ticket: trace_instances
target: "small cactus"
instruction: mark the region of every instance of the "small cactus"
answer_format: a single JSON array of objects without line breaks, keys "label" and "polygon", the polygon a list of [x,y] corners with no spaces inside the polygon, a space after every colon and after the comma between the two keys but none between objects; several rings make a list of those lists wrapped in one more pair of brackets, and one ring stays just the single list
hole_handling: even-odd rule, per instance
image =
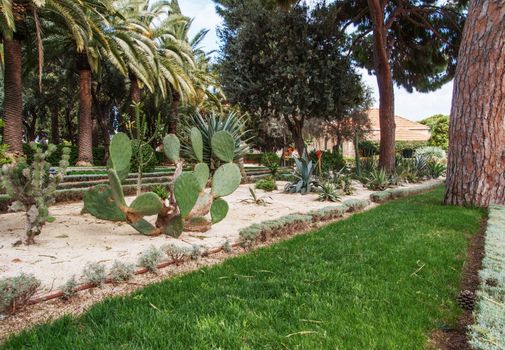
[{"label": "small cactus", "polygon": [[47,150],[43,151],[36,143],[31,143],[30,147],[35,151],[33,164],[28,164],[25,158],[18,158],[11,164],[4,164],[2,168],[1,179],[3,185],[8,195],[15,200],[9,209],[11,211],[24,211],[26,214],[26,244],[31,244],[35,242],[35,236],[40,234],[45,223],[55,221],[49,214],[48,206],[54,201],[54,195],[58,184],[62,181],[68,165],[70,149],[66,148],[63,149],[59,168],[53,170],[47,160],[47,158],[56,151],[57,147],[51,144],[47,146]]}]

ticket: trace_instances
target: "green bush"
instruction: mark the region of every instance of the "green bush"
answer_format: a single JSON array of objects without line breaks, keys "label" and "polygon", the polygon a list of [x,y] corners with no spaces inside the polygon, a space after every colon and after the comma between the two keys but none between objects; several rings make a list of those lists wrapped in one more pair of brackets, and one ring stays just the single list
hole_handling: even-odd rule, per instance
[{"label": "green bush", "polygon": [[358,146],[359,152],[361,156],[365,157],[369,157],[374,156],[379,154],[379,146],[377,142],[366,140],[358,142]]},{"label": "green bush", "polygon": [[11,159],[8,157],[6,155],[7,150],[8,146],[5,144],[0,144],[0,167],[5,164],[9,164],[11,163]]},{"label": "green bush", "polygon": [[244,156],[244,160],[246,163],[250,163],[261,164],[261,160],[263,155],[263,153],[249,153]]},{"label": "green bush", "polygon": [[272,178],[267,178],[258,180],[255,184],[255,188],[258,189],[260,189],[269,192],[275,190],[277,190],[277,186],[276,181]]},{"label": "green bush", "polygon": [[279,165],[280,163],[280,158],[276,153],[270,152],[266,152],[261,155],[261,164],[267,167],[269,167],[273,165]]},{"label": "green bush", "polygon": [[[154,150],[149,144],[143,142],[142,145],[143,159],[143,163],[142,172],[149,172],[154,170],[158,163]],[[140,144],[138,140],[131,140],[132,150],[132,155],[130,165],[130,172],[137,172],[139,163],[139,150]]]},{"label": "green bush", "polygon": [[[62,155],[62,150],[66,147],[70,149],[70,157],[69,162],[70,166],[75,166],[78,156],[78,146],[73,145],[67,146],[62,144],[57,145],[57,150],[46,160],[53,166],[58,166]],[[105,149],[102,147],[93,147],[93,165],[100,166],[105,165],[104,156],[105,158]],[[34,152],[29,144],[23,144],[23,152],[25,155],[29,164],[33,163]],[[39,145],[44,151],[47,150],[47,146]]]}]

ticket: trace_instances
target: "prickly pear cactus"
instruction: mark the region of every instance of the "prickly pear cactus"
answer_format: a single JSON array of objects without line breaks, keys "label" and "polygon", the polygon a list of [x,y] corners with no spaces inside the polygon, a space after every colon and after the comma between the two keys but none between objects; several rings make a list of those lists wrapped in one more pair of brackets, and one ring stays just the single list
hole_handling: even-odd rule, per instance
[{"label": "prickly pear cactus", "polygon": [[9,209],[11,211],[24,211],[26,214],[26,244],[31,244],[35,242],[35,236],[40,234],[45,223],[55,221],[49,214],[48,206],[54,201],[54,194],[58,184],[62,181],[68,164],[70,149],[66,148],[62,149],[62,155],[59,168],[52,168],[47,160],[58,148],[54,145],[48,145],[47,150],[43,151],[36,143],[31,143],[30,146],[34,152],[34,159],[32,164],[28,164],[25,158],[18,158],[11,164],[5,164],[2,168],[1,181],[8,195],[15,200]]},{"label": "prickly pear cactus", "polygon": [[87,212],[100,219],[115,221],[125,221],[142,234],[147,235],[159,234],[158,230],[151,224],[142,217],[146,216],[157,215],[163,206],[161,199],[153,192],[144,193],[140,195],[128,206],[125,199],[121,183],[128,175],[130,160],[132,155],[131,146],[131,142],[127,135],[123,133],[118,133],[112,138],[109,150],[110,156],[108,173],[109,185],[99,185],[89,190],[84,197],[84,205]]},{"label": "prickly pear cactus", "polygon": [[[151,192],[141,194],[128,206],[125,199],[121,185],[122,180],[127,177],[127,169],[131,155],[131,143],[125,134],[118,134],[112,139],[110,150],[111,159],[108,170],[109,184],[97,186],[86,193],[84,200],[87,211],[98,218],[113,221],[125,221],[140,232],[147,235],[160,234],[166,234],[176,238],[180,236],[184,230],[193,231],[205,231],[209,229],[212,223],[217,223],[226,217],[229,207],[225,200],[221,198],[232,193],[238,188],[241,178],[239,167],[233,163],[234,145],[233,137],[226,131],[216,133],[212,139],[213,148],[216,156],[225,163],[216,170],[213,176],[210,175],[209,165],[203,162],[203,152],[202,135],[198,129],[192,128],[190,137],[192,149],[200,163],[196,164],[192,172],[182,172],[183,162],[179,156],[181,145],[179,139],[173,134],[167,135],[163,140],[164,152],[168,159],[176,164],[176,171],[168,187],[169,197],[163,201],[155,194]],[[151,225],[143,216],[157,215],[156,226]],[[212,184],[211,189],[205,189],[209,179]]]}]

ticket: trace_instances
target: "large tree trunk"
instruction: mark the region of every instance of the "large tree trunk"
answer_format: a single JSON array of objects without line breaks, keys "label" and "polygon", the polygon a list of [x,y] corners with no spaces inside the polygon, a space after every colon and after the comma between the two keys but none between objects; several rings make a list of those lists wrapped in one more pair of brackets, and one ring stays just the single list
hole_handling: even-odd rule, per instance
[{"label": "large tree trunk", "polygon": [[91,114],[92,108],[92,98],[91,93],[92,73],[87,61],[86,55],[80,55],[78,59],[78,65],[80,81],[80,92],[79,96],[80,100],[79,125],[78,145],[79,149],[78,155],[77,166],[88,166],[92,165],[93,158],[92,149],[92,138],[93,126]]},{"label": "large tree trunk", "polygon": [[172,96],[171,117],[169,123],[168,132],[171,134],[177,134],[177,127],[179,120],[179,113],[180,95],[177,91],[173,91]]},{"label": "large tree trunk", "polygon": [[458,64],[455,75],[449,134],[449,155],[445,199],[445,204],[487,206],[491,204],[505,204],[505,5],[502,0],[475,0],[471,3],[459,53]]},{"label": "large tree trunk", "polygon": [[22,61],[21,40],[15,36],[11,39],[4,38],[3,42],[4,46],[4,58],[5,62],[4,83],[5,92],[4,101],[5,122],[4,127],[4,141],[8,146],[10,152],[23,153],[23,119],[22,114],[23,110],[22,91]]},{"label": "large tree trunk", "polygon": [[380,130],[380,151],[379,166],[387,171],[392,172],[395,166],[395,131],[394,94],[393,83],[391,69],[387,47],[387,31],[384,22],[384,8],[383,1],[379,0],[368,0],[369,8],[373,26],[374,54],[374,61],[379,92]]}]

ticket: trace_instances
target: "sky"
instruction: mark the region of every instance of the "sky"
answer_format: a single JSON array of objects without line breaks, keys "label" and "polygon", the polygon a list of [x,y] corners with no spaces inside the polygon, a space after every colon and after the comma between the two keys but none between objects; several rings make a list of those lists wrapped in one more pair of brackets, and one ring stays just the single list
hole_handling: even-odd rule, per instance
[{"label": "sky", "polygon": [[[420,120],[435,114],[449,114],[450,110],[452,94],[452,82],[445,85],[439,90],[429,93],[409,93],[404,89],[395,87],[395,113],[400,116],[413,120]],[[208,29],[209,31],[201,46],[207,51],[219,50],[220,43],[217,33],[217,29],[222,23],[222,18],[216,13],[214,4],[212,0],[178,0],[184,15],[193,18],[193,24],[190,35],[196,34],[200,29]],[[373,107],[378,107],[379,98],[378,97],[376,80],[375,76],[368,75],[366,71],[361,70],[363,81],[373,89],[375,102]]]}]

